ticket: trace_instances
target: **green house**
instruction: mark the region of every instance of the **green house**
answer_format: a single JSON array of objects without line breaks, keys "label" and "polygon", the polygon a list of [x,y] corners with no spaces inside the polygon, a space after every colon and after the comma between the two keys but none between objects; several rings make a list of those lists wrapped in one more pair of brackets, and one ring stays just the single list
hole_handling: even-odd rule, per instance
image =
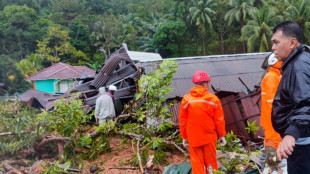
[{"label": "green house", "polygon": [[95,71],[85,66],[72,66],[68,64],[60,62],[58,63],[53,65],[49,67],[44,69],[37,73],[32,75],[25,79],[25,80],[32,81],[33,85],[33,89],[39,91],[55,94],[58,93],[64,93],[69,90],[74,88],[77,84],[75,80],[75,79],[80,78],[82,74],[89,76],[94,75],[95,75]]}]

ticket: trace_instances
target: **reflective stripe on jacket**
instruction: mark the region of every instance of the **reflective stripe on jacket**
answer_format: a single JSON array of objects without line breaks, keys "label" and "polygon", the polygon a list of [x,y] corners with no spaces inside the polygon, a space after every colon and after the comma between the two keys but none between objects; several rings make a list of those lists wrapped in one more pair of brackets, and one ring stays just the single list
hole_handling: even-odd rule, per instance
[{"label": "reflective stripe on jacket", "polygon": [[183,97],[180,108],[179,120],[180,132],[183,139],[188,139],[189,146],[194,147],[201,146],[217,140],[218,136],[222,137],[226,135],[225,127],[225,123],[223,111],[221,103],[217,96],[208,92],[207,89],[201,86],[196,86],[191,89],[189,94],[187,94]]}]

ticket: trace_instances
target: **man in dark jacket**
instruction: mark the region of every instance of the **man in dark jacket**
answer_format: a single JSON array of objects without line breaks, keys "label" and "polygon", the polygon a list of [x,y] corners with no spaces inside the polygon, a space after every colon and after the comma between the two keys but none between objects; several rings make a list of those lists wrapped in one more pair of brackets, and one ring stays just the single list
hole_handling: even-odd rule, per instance
[{"label": "man in dark jacket", "polygon": [[272,43],[273,43],[272,49],[276,58],[280,61],[284,61],[281,67],[282,73],[282,78],[279,85],[273,102],[272,115],[272,123],[274,128],[281,136],[283,138],[277,149],[277,157],[280,161],[284,158],[288,158],[288,173],[310,173],[310,54],[306,47],[301,44],[302,35],[302,31],[300,27],[296,22],[287,21],[279,24],[273,29]]}]

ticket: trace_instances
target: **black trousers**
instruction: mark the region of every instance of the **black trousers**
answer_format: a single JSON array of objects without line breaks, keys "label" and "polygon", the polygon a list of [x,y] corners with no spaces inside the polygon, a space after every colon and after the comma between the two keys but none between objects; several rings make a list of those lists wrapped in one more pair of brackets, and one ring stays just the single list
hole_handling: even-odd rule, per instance
[{"label": "black trousers", "polygon": [[310,174],[310,144],[306,144],[308,145],[295,145],[293,153],[292,153],[287,160],[288,174]]}]

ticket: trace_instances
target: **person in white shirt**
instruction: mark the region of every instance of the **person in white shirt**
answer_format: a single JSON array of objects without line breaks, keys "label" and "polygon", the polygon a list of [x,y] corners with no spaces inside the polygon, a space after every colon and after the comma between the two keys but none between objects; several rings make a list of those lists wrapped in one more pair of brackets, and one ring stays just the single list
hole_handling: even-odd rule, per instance
[{"label": "person in white shirt", "polygon": [[101,87],[100,89],[99,87],[99,96],[96,101],[95,114],[96,122],[99,122],[99,126],[100,125],[103,123],[109,122],[115,118],[115,111],[113,101],[111,97],[108,94],[105,89],[105,87]]}]

